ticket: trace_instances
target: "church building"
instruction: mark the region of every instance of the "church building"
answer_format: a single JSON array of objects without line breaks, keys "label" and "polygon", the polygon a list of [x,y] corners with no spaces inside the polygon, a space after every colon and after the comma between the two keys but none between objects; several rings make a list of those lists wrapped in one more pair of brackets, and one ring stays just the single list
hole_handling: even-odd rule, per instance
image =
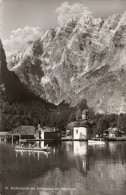
[{"label": "church building", "polygon": [[77,120],[78,121],[75,121],[73,129],[73,140],[81,140],[86,141],[90,139],[95,137],[96,135],[96,129],[94,125],[94,122],[92,120],[88,119],[88,110],[84,110],[82,113],[82,118]]}]

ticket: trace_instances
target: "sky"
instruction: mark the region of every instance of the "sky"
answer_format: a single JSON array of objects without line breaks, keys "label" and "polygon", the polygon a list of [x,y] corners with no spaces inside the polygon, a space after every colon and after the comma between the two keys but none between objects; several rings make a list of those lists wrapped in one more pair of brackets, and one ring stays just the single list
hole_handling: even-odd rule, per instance
[{"label": "sky", "polygon": [[1,28],[0,29],[0,34],[5,50],[9,54],[15,52],[22,47],[28,41],[32,39],[42,35],[45,31],[51,28],[55,28],[58,25],[62,25],[67,19],[71,17],[80,16],[86,14],[90,14],[96,17],[100,17],[105,18],[116,13],[123,13],[126,9],[126,0],[66,0],[68,1],[60,0],[0,0],[0,19],[1,17],[0,24]]}]

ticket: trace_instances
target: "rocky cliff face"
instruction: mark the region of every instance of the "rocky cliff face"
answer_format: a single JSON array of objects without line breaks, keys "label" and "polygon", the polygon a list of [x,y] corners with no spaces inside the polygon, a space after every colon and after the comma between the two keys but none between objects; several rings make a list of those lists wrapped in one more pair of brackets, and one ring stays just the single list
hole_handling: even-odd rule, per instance
[{"label": "rocky cliff face", "polygon": [[94,18],[90,16],[86,16],[79,18],[75,18],[68,20],[64,26],[60,26],[55,29],[48,30],[42,37],[35,41],[27,43],[23,50],[20,51],[9,59],[8,67],[15,72],[21,82],[25,84],[31,91],[38,95],[43,99],[54,104],[58,104],[64,100],[73,106],[80,102],[82,99],[86,99],[88,103],[88,106],[93,107],[95,111],[104,113],[108,112],[111,113],[126,112],[126,38],[126,12],[123,14],[118,14],[111,16],[107,19],[98,18]]},{"label": "rocky cliff face", "polygon": [[[4,90],[7,97],[17,100],[24,100],[28,99],[32,97],[32,98],[36,98],[36,97],[32,91],[28,89],[28,87],[22,82],[20,82],[20,80],[18,76],[16,75],[14,71],[12,71],[8,70],[6,59],[5,53],[2,44],[0,40],[0,90],[4,91],[2,90]],[[1,95],[1,91],[0,91],[0,95]]]}]

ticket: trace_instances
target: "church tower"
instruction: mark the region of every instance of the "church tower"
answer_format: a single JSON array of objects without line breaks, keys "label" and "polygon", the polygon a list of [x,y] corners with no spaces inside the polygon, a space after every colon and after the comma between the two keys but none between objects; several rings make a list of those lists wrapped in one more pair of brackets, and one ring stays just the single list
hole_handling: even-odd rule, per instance
[{"label": "church tower", "polygon": [[84,110],[82,113],[82,119],[84,120],[88,120],[88,114],[89,114],[88,110]]}]

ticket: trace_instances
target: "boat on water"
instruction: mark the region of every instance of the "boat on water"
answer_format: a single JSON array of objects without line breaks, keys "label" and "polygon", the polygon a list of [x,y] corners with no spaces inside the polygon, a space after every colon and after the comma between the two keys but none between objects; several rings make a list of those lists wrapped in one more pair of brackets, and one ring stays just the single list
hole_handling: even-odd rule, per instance
[{"label": "boat on water", "polygon": [[88,145],[104,145],[105,143],[105,141],[101,140],[88,140]]},{"label": "boat on water", "polygon": [[48,147],[41,147],[43,148],[37,147],[31,147],[33,148],[29,147],[15,146],[15,150],[18,151],[33,151],[34,153],[34,151],[38,152],[42,151],[49,152],[50,148]]}]

